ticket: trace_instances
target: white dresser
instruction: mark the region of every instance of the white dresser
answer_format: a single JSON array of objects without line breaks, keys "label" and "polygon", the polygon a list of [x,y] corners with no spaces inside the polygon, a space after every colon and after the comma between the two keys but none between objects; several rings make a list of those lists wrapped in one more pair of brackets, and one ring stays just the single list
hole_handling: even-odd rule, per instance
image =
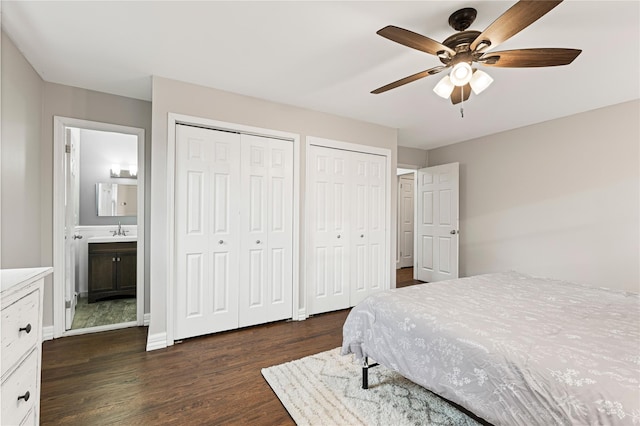
[{"label": "white dresser", "polygon": [[53,268],[45,267],[43,268],[3,269],[0,276],[1,334],[0,359],[1,379],[0,396],[1,402],[0,425],[39,425],[42,330],[42,309],[44,277],[52,272]]}]

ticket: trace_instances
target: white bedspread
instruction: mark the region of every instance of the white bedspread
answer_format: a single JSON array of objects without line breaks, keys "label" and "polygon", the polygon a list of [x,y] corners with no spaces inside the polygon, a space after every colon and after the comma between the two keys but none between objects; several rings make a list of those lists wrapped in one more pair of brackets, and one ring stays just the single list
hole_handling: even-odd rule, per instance
[{"label": "white bedspread", "polygon": [[513,272],[508,272],[419,285],[378,293],[366,299],[352,310],[344,324],[342,353],[369,357],[496,425],[640,425],[640,297],[636,294],[587,287],[556,280],[536,278]]}]

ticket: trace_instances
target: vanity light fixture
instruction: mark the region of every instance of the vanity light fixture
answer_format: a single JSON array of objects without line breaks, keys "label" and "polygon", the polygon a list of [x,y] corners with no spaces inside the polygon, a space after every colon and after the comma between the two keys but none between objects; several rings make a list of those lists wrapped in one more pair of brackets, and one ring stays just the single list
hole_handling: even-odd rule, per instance
[{"label": "vanity light fixture", "polygon": [[129,169],[124,169],[119,165],[113,164],[110,170],[110,174],[111,178],[120,178],[137,179],[137,165],[129,165]]}]

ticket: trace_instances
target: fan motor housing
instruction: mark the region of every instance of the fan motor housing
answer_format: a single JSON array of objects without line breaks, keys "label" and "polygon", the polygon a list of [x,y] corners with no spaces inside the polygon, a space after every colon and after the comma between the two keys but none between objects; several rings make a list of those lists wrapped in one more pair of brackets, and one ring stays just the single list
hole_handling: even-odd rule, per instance
[{"label": "fan motor housing", "polygon": [[[454,34],[443,41],[442,44],[450,48],[456,52],[456,58],[462,53],[470,51],[469,46],[481,33],[480,31],[470,30],[468,31],[464,31]],[[450,64],[450,58],[439,58],[443,64]]]}]

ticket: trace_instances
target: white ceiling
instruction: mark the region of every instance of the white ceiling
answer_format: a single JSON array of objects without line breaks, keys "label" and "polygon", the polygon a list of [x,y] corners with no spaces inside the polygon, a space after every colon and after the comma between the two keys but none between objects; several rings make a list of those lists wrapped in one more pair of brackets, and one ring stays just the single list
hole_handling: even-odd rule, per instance
[{"label": "white ceiling", "polygon": [[570,66],[532,69],[485,69],[496,80],[486,91],[464,103],[464,119],[458,108],[431,91],[443,74],[426,78],[376,96],[370,90],[441,63],[435,57],[397,44],[374,34],[385,25],[396,25],[441,41],[455,32],[446,23],[450,14],[461,7],[475,7],[479,15],[470,29],[483,30],[516,1],[444,1],[240,2],[209,2],[155,1],[121,2],[74,1],[73,2],[2,1],[2,27],[44,80],[151,101],[151,76],[155,75],[375,123],[399,129],[399,145],[427,149],[640,98],[640,1],[565,1],[535,23],[494,50],[540,47],[582,48],[583,52]]}]

